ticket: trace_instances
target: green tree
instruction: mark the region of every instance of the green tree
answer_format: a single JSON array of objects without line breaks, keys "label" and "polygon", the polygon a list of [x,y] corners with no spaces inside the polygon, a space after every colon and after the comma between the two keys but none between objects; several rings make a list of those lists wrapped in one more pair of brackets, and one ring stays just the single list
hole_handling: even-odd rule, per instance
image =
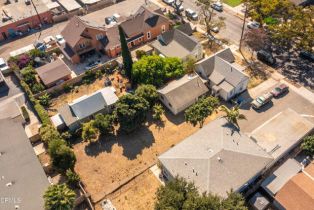
[{"label": "green tree", "polygon": [[133,74],[134,82],[138,84],[151,84],[157,87],[162,85],[168,80],[179,77],[184,75],[185,71],[184,72],[183,64],[181,60],[177,58],[163,58],[157,55],[153,55],[149,56],[145,56],[143,57],[133,65]]},{"label": "green tree", "polygon": [[239,128],[238,121],[239,120],[246,119],[245,115],[241,114],[239,111],[239,106],[236,106],[231,109],[230,109],[227,107],[223,105],[220,108],[221,111],[225,112],[225,116],[224,116],[227,120],[230,124],[231,123],[235,125]]},{"label": "green tree", "polygon": [[153,115],[152,115],[154,120],[160,121],[162,116],[165,112],[165,111],[162,105],[160,104],[155,104],[153,107]]},{"label": "green tree", "polygon": [[210,96],[211,97],[204,97],[198,100],[195,104],[188,108],[185,112],[185,121],[192,124],[195,127],[198,123],[200,127],[202,127],[206,118],[210,115],[211,115],[214,110],[216,109],[219,104],[219,102],[218,98]]},{"label": "green tree", "polygon": [[206,210],[210,209],[217,210],[221,209],[221,198],[215,195],[209,194],[205,194],[199,195],[197,190],[193,183],[188,183],[185,179],[177,177],[169,182],[167,182],[165,186],[161,186],[157,191],[157,200],[155,204],[155,210],[173,209],[174,210]]},{"label": "green tree", "polygon": [[99,138],[100,132],[98,128],[96,127],[95,126],[95,122],[96,121],[92,120],[88,122],[83,124],[82,129],[82,139],[91,143],[94,142],[96,142]]},{"label": "green tree", "polygon": [[310,155],[314,155],[314,135],[309,136],[305,137],[302,144],[301,145],[301,149],[305,151],[306,153]]},{"label": "green tree", "polygon": [[150,106],[151,107],[155,106],[154,105],[157,101],[159,96],[157,90],[155,86],[151,85],[147,84],[149,85],[141,85],[136,89],[135,94],[136,95],[143,98],[147,101],[149,102]]},{"label": "green tree", "polygon": [[45,208],[47,210],[71,210],[74,208],[74,204],[76,196],[75,192],[67,187],[64,183],[60,185],[50,185],[44,194]]},{"label": "green tree", "polygon": [[39,133],[41,137],[41,139],[44,143],[48,144],[51,141],[55,140],[62,139],[60,134],[52,125],[48,124],[44,125],[40,128]]},{"label": "green tree", "polygon": [[184,66],[186,73],[190,74],[195,72],[195,68],[197,67],[195,67],[196,59],[194,57],[190,56],[189,56],[184,63]]},{"label": "green tree", "polygon": [[100,133],[103,135],[113,132],[114,129],[113,124],[114,123],[113,120],[114,120],[112,115],[106,114],[98,114],[95,116],[94,125],[95,127],[99,129]]},{"label": "green tree", "polygon": [[68,169],[73,169],[74,167],[76,162],[76,158],[74,152],[67,146],[65,141],[61,139],[55,139],[57,140],[50,141],[48,147],[48,152],[50,156],[52,159],[52,165],[57,169],[63,172],[64,172]]},{"label": "green tree", "polygon": [[131,54],[129,50],[125,36],[125,34],[121,26],[118,26],[120,38],[122,54],[123,61],[124,67],[126,74],[130,81],[132,81],[132,67],[133,63]]},{"label": "green tree", "polygon": [[129,94],[128,94],[121,97],[116,105],[115,114],[120,126],[120,129],[128,133],[133,131],[136,129],[145,122],[147,113],[149,109],[149,103],[143,98],[135,95]]},{"label": "green tree", "polygon": [[38,98],[41,105],[45,107],[49,107],[51,103],[50,100],[50,95],[47,93],[45,93]]},{"label": "green tree", "polygon": [[248,210],[248,209],[245,204],[245,200],[243,196],[240,194],[235,192],[234,193],[232,189],[231,191],[227,193],[227,198],[222,201],[222,209],[225,210]]},{"label": "green tree", "polygon": [[166,78],[164,79],[168,80],[181,77],[182,76],[186,73],[185,72],[182,60],[176,57],[165,57],[167,58],[162,58],[164,61],[164,70],[166,73]]},{"label": "green tree", "polygon": [[269,43],[269,38],[265,30],[263,29],[250,29],[252,30],[248,30],[244,35],[244,36],[243,40],[246,45],[251,48],[252,52],[252,57],[255,50],[255,52],[256,52],[265,48]]},{"label": "green tree", "polygon": [[80,178],[78,174],[77,174],[71,169],[67,169],[69,170],[66,170],[67,183],[69,186],[74,188],[77,187],[79,182],[80,182]]}]

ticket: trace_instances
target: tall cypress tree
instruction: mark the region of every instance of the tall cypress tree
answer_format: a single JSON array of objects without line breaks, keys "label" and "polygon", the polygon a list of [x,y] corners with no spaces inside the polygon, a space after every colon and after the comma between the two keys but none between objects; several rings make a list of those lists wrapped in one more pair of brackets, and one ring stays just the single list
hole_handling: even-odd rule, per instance
[{"label": "tall cypress tree", "polygon": [[132,67],[133,63],[130,51],[129,50],[125,36],[125,34],[121,26],[118,26],[120,38],[122,54],[123,62],[126,75],[132,83]]}]

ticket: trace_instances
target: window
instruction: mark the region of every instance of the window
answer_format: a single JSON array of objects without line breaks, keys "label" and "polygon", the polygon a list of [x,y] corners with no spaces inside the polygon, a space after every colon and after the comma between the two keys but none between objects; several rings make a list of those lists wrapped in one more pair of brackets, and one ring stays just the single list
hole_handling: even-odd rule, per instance
[{"label": "window", "polygon": [[85,44],[86,43],[82,43],[78,45],[80,46],[79,47],[82,49],[86,47]]},{"label": "window", "polygon": [[150,39],[151,37],[151,32],[149,32],[151,31],[147,32],[147,39]]},{"label": "window", "polygon": [[99,40],[105,37],[104,36],[103,34],[97,34],[96,37],[97,40]]},{"label": "window", "polygon": [[162,28],[162,33],[164,33],[166,29],[165,25],[162,25],[161,30]]}]

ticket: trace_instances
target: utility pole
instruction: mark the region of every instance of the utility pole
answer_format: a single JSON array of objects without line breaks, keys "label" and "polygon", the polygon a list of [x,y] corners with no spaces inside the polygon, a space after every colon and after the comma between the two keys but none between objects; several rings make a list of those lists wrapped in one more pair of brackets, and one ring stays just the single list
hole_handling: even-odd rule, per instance
[{"label": "utility pole", "polygon": [[248,7],[246,3],[245,5],[245,9],[244,18],[243,22],[241,35],[239,47],[239,51],[241,52],[242,47],[242,43],[243,39],[244,31],[246,23],[247,14],[248,12]]},{"label": "utility pole", "polygon": [[42,27],[43,24],[40,16],[37,10],[37,8],[34,3],[33,0],[30,0],[34,8],[38,18],[41,25]]}]

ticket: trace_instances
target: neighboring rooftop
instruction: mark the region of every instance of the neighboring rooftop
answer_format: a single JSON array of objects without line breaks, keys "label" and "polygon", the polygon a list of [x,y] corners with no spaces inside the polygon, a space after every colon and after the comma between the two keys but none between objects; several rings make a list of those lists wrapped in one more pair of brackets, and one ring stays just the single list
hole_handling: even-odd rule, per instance
[{"label": "neighboring rooftop", "polygon": [[287,210],[314,210],[314,161],[308,166],[307,166],[303,172],[299,173],[292,178],[280,189],[275,197],[276,201],[279,202],[282,207]]},{"label": "neighboring rooftop", "polygon": [[277,192],[295,175],[299,172],[300,172],[302,168],[301,164],[294,159],[289,159],[283,164],[275,171],[268,177],[264,180],[261,186],[272,196],[276,195]]},{"label": "neighboring rooftop", "polygon": [[40,67],[35,70],[42,81],[46,86],[54,83],[66,77],[71,75],[71,71],[67,65],[66,65],[62,59],[58,59],[50,63]]},{"label": "neighboring rooftop", "polygon": [[[0,13],[0,27],[4,26],[17,21],[22,20],[29,17],[36,16],[36,12],[32,4],[27,5],[24,0],[17,1],[11,0],[11,3],[6,5],[1,6]],[[33,0],[33,2],[39,14],[49,11],[49,8],[40,0]]]},{"label": "neighboring rooftop", "polygon": [[[184,33],[183,31],[186,30],[189,34],[189,30],[182,27],[182,31],[177,29],[175,29],[165,32],[158,36],[157,40],[152,43],[152,46],[163,55],[167,57],[177,57],[181,59],[183,59],[190,55],[191,53],[199,44],[197,40],[194,37]],[[183,24],[185,25],[189,25],[188,22],[187,24]]]},{"label": "neighboring rooftop", "polygon": [[71,12],[77,10],[81,8],[80,4],[74,0],[57,0],[60,5],[68,12]]},{"label": "neighboring rooftop", "polygon": [[71,103],[63,106],[58,110],[64,121],[67,125],[69,125],[79,120],[83,119],[92,115],[102,110],[106,107],[112,105],[118,101],[118,98],[111,87],[107,87],[97,91],[90,95],[89,96],[85,95],[75,100]]},{"label": "neighboring rooftop", "polygon": [[80,1],[84,4],[87,5],[91,5],[99,2],[103,0],[78,0]]},{"label": "neighboring rooftop", "polygon": [[214,193],[225,197],[230,189],[238,190],[252,178],[261,172],[261,171],[274,159],[248,137],[240,132],[238,132],[234,126],[230,124],[222,117],[208,124],[198,131],[177,145],[161,155],[159,159],[162,164],[173,177],[178,175],[184,178],[188,181],[193,181],[201,192],[205,191]]},{"label": "neighboring rooftop", "polygon": [[194,75],[186,75],[179,79],[175,80],[172,81],[162,88],[158,90],[159,93],[164,95],[173,108],[180,110],[194,103],[196,98],[197,98],[203,95],[208,92],[208,89],[203,80],[196,74]]},{"label": "neighboring rooftop", "polygon": [[254,207],[254,210],[264,210],[268,208],[266,207],[268,207],[270,203],[267,199],[267,198],[262,195],[261,193],[257,192],[257,193],[253,195],[253,197],[249,200],[249,204]]},{"label": "neighboring rooftop", "polygon": [[301,116],[293,110],[289,108],[279,113],[272,118],[256,129],[251,133],[251,137],[259,145],[264,148],[266,152],[273,156],[275,159],[279,158],[292,148],[300,142],[302,138],[312,131],[314,127],[313,123],[312,123]]},{"label": "neighboring rooftop", "polygon": [[44,210],[44,204],[43,195],[49,184],[49,183],[45,173],[29,141],[21,124],[9,118],[7,119],[0,119],[0,141],[1,145],[0,156],[0,169],[1,167],[0,176],[0,197],[14,199],[18,203],[10,202],[2,202],[0,208],[3,209],[18,209],[17,208],[25,210]]}]

